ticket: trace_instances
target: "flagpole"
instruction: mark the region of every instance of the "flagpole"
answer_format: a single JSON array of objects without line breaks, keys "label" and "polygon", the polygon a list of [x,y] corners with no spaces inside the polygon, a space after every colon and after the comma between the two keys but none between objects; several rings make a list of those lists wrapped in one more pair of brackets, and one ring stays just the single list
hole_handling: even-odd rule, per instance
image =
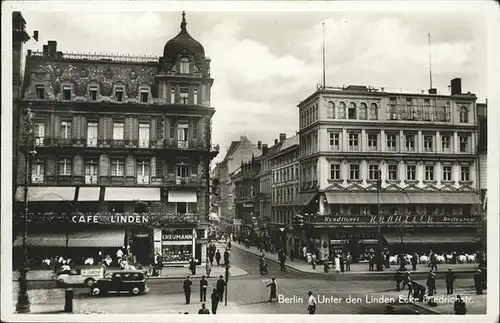
[{"label": "flagpole", "polygon": [[323,66],[322,64],[323,82],[323,89],[327,88],[326,87],[326,72],[325,53],[325,33],[324,22],[322,23],[323,35],[323,39],[322,54],[322,58]]}]

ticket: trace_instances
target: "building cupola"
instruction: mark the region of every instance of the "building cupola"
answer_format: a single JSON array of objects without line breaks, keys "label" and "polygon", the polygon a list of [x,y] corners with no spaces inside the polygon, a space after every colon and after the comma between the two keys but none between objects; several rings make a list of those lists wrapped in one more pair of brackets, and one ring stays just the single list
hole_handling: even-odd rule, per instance
[{"label": "building cupola", "polygon": [[187,24],[185,16],[185,11],[182,14],[181,30],[178,35],[173,38],[167,42],[164,48],[163,61],[168,64],[174,64],[183,56],[190,56],[195,62],[199,62],[205,58],[205,52],[203,46],[197,41],[192,37],[188,33],[186,28]]}]

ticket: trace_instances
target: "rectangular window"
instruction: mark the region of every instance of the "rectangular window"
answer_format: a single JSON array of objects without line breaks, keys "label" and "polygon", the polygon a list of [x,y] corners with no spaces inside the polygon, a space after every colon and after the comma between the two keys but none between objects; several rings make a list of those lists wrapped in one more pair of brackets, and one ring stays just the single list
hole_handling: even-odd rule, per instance
[{"label": "rectangular window", "polygon": [[354,180],[359,180],[360,176],[360,165],[358,164],[350,164],[349,169],[349,179]]},{"label": "rectangular window", "polygon": [[98,130],[98,124],[95,122],[88,122],[87,127],[87,146],[90,147],[95,147],[97,146]]},{"label": "rectangular window", "polygon": [[71,137],[71,122],[69,121],[62,121],[61,123],[60,134],[60,138],[63,139],[70,139]]},{"label": "rectangular window", "polygon": [[97,86],[90,86],[89,89],[89,93],[90,99],[91,101],[95,101],[97,100],[97,96],[98,90]]},{"label": "rectangular window", "polygon": [[187,208],[187,203],[183,202],[177,202],[176,205],[176,213],[181,214],[187,214],[188,209]]},{"label": "rectangular window", "polygon": [[63,176],[67,176],[71,175],[71,160],[68,158],[63,158],[58,161],[58,175]]},{"label": "rectangular window", "polygon": [[369,132],[368,137],[368,150],[371,151],[376,151],[377,149],[377,145],[378,135],[376,134],[370,134]]},{"label": "rectangular window", "polygon": [[340,178],[340,164],[330,164],[330,179],[335,180],[339,180]]},{"label": "rectangular window", "polygon": [[379,165],[369,165],[369,179],[372,180],[377,180],[379,176]]},{"label": "rectangular window", "polygon": [[340,142],[339,137],[340,137],[339,133],[329,133],[329,141],[330,149],[333,150],[339,150],[339,144]]},{"label": "rectangular window", "polygon": [[468,152],[468,141],[469,141],[467,136],[461,136],[459,137],[460,143],[460,152]]},{"label": "rectangular window", "polygon": [[395,134],[387,134],[387,150],[390,151],[396,151],[397,143],[397,135]]},{"label": "rectangular window", "polygon": [[147,103],[149,98],[149,90],[145,88],[142,88],[140,92],[140,99],[142,103]]},{"label": "rectangular window", "polygon": [[389,180],[398,180],[398,165],[396,164],[389,164],[388,167],[388,176]]},{"label": "rectangular window", "polygon": [[407,165],[407,180],[411,180],[412,181],[416,180],[416,165]]},{"label": "rectangular window", "polygon": [[137,170],[136,168],[137,174],[137,184],[149,184],[150,173],[150,169],[149,162],[145,160],[140,160],[138,161],[137,162]]},{"label": "rectangular window", "polygon": [[415,135],[413,134],[406,134],[405,136],[405,140],[406,150],[409,151],[415,151]]},{"label": "rectangular window", "polygon": [[183,104],[189,104],[189,89],[187,88],[181,88],[180,91],[180,103]]},{"label": "rectangular window", "polygon": [[139,126],[139,147],[145,148],[149,147],[150,125],[146,123],[140,123]]},{"label": "rectangular window", "polygon": [[358,150],[359,148],[359,134],[357,133],[349,133],[349,149],[352,150]]},{"label": "rectangular window", "polygon": [[449,135],[442,135],[441,139],[442,143],[442,151],[445,152],[451,152],[451,136]]},{"label": "rectangular window", "polygon": [[176,165],[176,176],[181,178],[185,178],[189,176],[189,170],[188,165],[180,164],[182,165]]},{"label": "rectangular window", "polygon": [[178,124],[177,135],[178,144],[178,148],[189,148],[188,135],[189,125],[187,124]]},{"label": "rectangular window", "polygon": [[111,164],[111,175],[114,176],[124,176],[124,164],[123,159],[112,159]]},{"label": "rectangular window", "polygon": [[432,152],[433,150],[433,136],[431,135],[424,135],[424,151],[427,152]]},{"label": "rectangular window", "polygon": [[35,145],[36,146],[43,146],[44,144],[45,125],[44,123],[35,123],[34,126]]},{"label": "rectangular window", "polygon": [[122,123],[113,123],[113,140],[123,140],[124,138],[124,124]]},{"label": "rectangular window", "polygon": [[116,87],[115,90],[115,98],[117,102],[122,102],[123,100],[124,88],[122,87]]},{"label": "rectangular window", "polygon": [[468,166],[461,166],[461,181],[470,181],[470,167]]},{"label": "rectangular window", "polygon": [[434,166],[430,165],[426,165],[425,168],[425,180],[428,181],[434,181]]},{"label": "rectangular window", "polygon": [[96,160],[89,160],[85,161],[85,183],[88,184],[97,184],[98,182],[98,164]]},{"label": "rectangular window", "polygon": [[41,160],[37,159],[32,162],[32,164],[31,169],[32,167],[31,179],[32,183],[43,183],[44,181],[44,162]]},{"label": "rectangular window", "polygon": [[173,89],[171,89],[170,94],[170,103],[173,104],[174,104],[176,100],[175,99],[176,95],[175,94],[175,90]]},{"label": "rectangular window", "polygon": [[193,94],[193,103],[194,105],[198,105],[198,90],[196,89],[194,89]]},{"label": "rectangular window", "polygon": [[424,105],[426,106],[430,106],[430,99],[426,98],[425,100],[424,98]]},{"label": "rectangular window", "polygon": [[412,98],[406,98],[406,104],[408,105],[412,105],[413,103],[412,102]]},{"label": "rectangular window", "polygon": [[452,166],[443,166],[443,181],[452,181]]},{"label": "rectangular window", "polygon": [[36,99],[38,99],[43,100],[45,96],[45,86],[43,85],[36,85],[35,88],[36,95]]},{"label": "rectangular window", "polygon": [[71,101],[72,89],[71,85],[63,85],[63,92],[62,90],[63,96],[63,100],[67,101]]}]

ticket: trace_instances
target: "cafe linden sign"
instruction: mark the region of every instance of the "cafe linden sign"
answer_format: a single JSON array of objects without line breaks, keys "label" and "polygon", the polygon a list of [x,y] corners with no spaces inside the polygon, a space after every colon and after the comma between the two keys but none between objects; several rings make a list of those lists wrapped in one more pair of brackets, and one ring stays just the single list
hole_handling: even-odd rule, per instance
[{"label": "cafe linden sign", "polygon": [[145,216],[139,215],[111,215],[107,216],[89,215],[76,215],[71,217],[72,223],[99,223],[103,222],[106,223],[129,224],[143,224],[149,222],[149,218]]},{"label": "cafe linden sign", "polygon": [[379,223],[384,224],[421,224],[444,223],[476,223],[478,218],[474,216],[443,216],[421,215],[404,215],[382,216],[379,217],[375,216],[341,216],[325,215],[323,216],[317,216],[311,219],[313,223],[324,223],[347,224],[375,224]]}]

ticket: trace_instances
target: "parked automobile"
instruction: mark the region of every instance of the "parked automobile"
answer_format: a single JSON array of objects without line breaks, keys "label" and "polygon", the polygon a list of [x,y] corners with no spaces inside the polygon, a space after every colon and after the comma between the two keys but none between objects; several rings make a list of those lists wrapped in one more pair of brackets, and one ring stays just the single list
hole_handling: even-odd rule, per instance
[{"label": "parked automobile", "polygon": [[76,268],[73,270],[61,273],[56,275],[55,279],[58,284],[65,285],[84,285],[90,287],[99,279],[104,278],[105,272],[104,268],[101,266],[86,266],[81,268]]},{"label": "parked automobile", "polygon": [[115,272],[106,274],[105,278],[97,280],[90,288],[90,294],[93,296],[97,296],[107,294],[117,294],[128,293],[135,295],[143,294],[149,292],[149,288],[147,284],[148,280],[143,270],[122,270],[124,271]]}]

